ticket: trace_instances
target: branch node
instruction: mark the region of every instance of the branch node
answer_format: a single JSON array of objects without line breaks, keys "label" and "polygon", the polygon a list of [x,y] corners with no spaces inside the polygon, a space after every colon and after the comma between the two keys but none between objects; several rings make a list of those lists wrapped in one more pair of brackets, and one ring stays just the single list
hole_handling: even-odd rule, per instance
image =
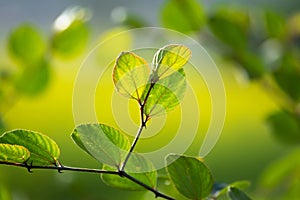
[{"label": "branch node", "polygon": [[118,174],[122,179],[124,177],[125,171],[121,169],[122,170],[118,170]]},{"label": "branch node", "polygon": [[64,169],[64,165],[62,165],[58,160],[57,162],[57,166],[56,164],[58,172],[59,173],[63,173],[62,170]]},{"label": "branch node", "polygon": [[30,174],[31,172],[32,174],[31,168],[32,170],[32,165],[33,161],[30,162],[30,165],[27,164],[28,160],[24,163],[24,166]]}]

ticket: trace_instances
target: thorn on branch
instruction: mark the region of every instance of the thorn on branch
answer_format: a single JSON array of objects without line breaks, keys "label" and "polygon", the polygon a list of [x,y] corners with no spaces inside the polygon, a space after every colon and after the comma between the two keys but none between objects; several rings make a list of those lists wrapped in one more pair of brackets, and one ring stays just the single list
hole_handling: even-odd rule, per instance
[{"label": "thorn on branch", "polygon": [[27,164],[28,160],[24,163],[24,165],[25,167],[29,173],[32,173],[31,168],[32,170],[32,167],[33,161],[30,162],[30,165]]},{"label": "thorn on branch", "polygon": [[58,173],[64,173],[62,171],[64,168],[63,164],[61,164],[57,159],[57,161],[54,165],[57,167]]}]

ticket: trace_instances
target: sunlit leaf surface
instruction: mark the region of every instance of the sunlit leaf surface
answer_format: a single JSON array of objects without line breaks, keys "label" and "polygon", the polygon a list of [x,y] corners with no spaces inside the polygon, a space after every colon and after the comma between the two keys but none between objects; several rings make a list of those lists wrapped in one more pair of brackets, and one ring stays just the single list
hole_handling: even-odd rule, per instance
[{"label": "sunlit leaf surface", "polygon": [[0,144],[0,161],[4,162],[13,163],[23,163],[27,161],[30,156],[30,153],[25,147],[17,145],[5,144]]},{"label": "sunlit leaf surface", "polygon": [[15,145],[19,145],[25,147],[30,153],[30,157],[28,161],[29,164],[38,165],[55,165],[59,164],[58,162],[59,154],[60,156],[60,151],[57,145],[52,139],[47,136],[37,132],[27,130],[23,130],[19,129],[17,130],[9,131],[4,133],[0,138],[0,143]]}]

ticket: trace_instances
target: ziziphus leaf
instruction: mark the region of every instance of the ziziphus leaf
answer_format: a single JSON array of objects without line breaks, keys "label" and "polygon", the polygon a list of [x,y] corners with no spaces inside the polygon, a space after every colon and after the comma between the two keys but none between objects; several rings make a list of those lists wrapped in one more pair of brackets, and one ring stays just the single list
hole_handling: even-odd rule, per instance
[{"label": "ziziphus leaf", "polygon": [[7,144],[0,144],[0,162],[15,163],[23,163],[27,161],[30,156],[30,152],[25,147],[17,145]]},{"label": "ziziphus leaf", "polygon": [[76,127],[72,132],[71,136],[74,142],[83,150],[100,162],[112,166],[117,168],[118,170],[122,162],[130,147],[130,144],[127,138],[120,132],[116,129],[112,127],[102,124],[84,124]]},{"label": "ziziphus leaf", "polygon": [[213,184],[213,179],[211,173],[204,163],[199,160],[199,159],[192,157],[185,156],[173,154],[169,154],[166,158],[167,171],[172,182],[178,191],[183,195],[191,199],[196,200],[200,200],[209,195],[212,190]]},{"label": "ziziphus leaf", "polygon": [[139,101],[149,78],[150,70],[149,66],[146,61],[142,58],[131,52],[122,52],[118,57],[115,64],[113,72],[113,81],[118,91],[119,92],[126,97],[135,99]]},{"label": "ziziphus leaf", "polygon": [[59,165],[58,159],[60,154],[60,151],[56,143],[51,139],[47,136],[37,132],[27,130],[17,129],[18,130],[9,131],[4,133],[0,138],[0,143],[15,145],[19,145],[25,147],[30,152],[30,156],[28,161],[27,162],[34,165]]},{"label": "ziziphus leaf", "polygon": [[151,82],[155,82],[170,75],[178,70],[184,66],[189,60],[191,56],[191,50],[187,47],[183,45],[172,44],[163,47],[156,52],[153,59],[152,64],[153,65]]},{"label": "ziziphus leaf", "polygon": [[[144,106],[144,114],[147,116],[153,116],[158,115],[171,110],[175,108],[180,102],[183,98],[186,90],[186,81],[185,74],[183,69],[180,69],[169,76],[159,80],[154,86],[151,90],[147,99]],[[145,100],[146,93],[149,89],[150,87],[150,83],[149,83],[146,88],[142,98],[143,103]]]}]

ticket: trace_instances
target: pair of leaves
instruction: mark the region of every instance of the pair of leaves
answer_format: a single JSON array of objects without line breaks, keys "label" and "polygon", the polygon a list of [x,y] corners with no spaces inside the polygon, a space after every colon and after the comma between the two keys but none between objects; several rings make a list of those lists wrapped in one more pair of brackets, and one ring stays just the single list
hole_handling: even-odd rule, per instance
[{"label": "pair of leaves", "polygon": [[[130,144],[127,138],[121,132],[117,130],[112,127],[102,124],[85,124],[76,127],[73,132],[71,136],[74,142],[83,150],[89,154],[102,164],[103,162],[103,169],[108,170],[115,171],[120,169],[125,157],[129,150]],[[156,179],[157,175],[152,163],[147,160],[142,156],[138,154],[133,153],[129,159],[125,168],[128,174],[146,184],[152,186],[154,189],[156,185]],[[138,190],[145,189],[140,186],[127,179],[122,178],[118,176],[109,174],[102,174],[101,177],[104,182],[108,185],[125,189]]]},{"label": "pair of leaves", "polygon": [[60,154],[60,151],[57,145],[53,140],[46,136],[42,134],[36,132],[25,130],[12,130],[14,131],[5,132],[0,138],[0,148],[1,150],[0,161],[4,162],[13,163],[24,163],[36,165],[59,165],[58,159]]},{"label": "pair of leaves", "polygon": [[[182,98],[186,88],[185,74],[182,68],[188,61],[191,55],[191,51],[186,47],[182,45],[168,45],[158,50],[154,56],[153,60],[151,74],[149,64],[142,58],[131,52],[124,52],[120,54],[116,61],[113,73],[113,81],[118,91],[123,95],[130,98],[136,99],[140,104],[144,106],[144,110],[143,113],[147,116],[151,116],[159,114],[165,110],[170,110],[176,106]],[[157,105],[159,105],[159,109]]]}]

